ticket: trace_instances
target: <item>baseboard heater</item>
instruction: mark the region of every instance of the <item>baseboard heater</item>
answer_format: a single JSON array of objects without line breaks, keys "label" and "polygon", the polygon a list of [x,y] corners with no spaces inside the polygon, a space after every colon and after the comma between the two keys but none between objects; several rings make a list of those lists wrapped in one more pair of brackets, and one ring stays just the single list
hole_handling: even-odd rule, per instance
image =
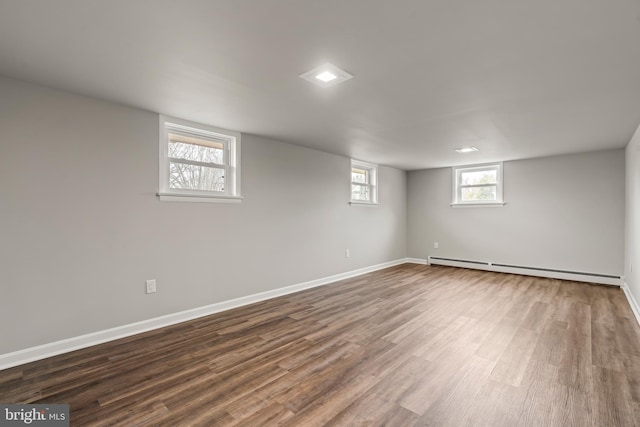
[{"label": "baseboard heater", "polygon": [[428,260],[428,264],[444,265],[458,267],[463,267],[491,271],[555,278],[560,279],[620,286],[622,281],[622,277],[614,275],[555,269],[525,266],[497,263],[470,260],[429,256]]}]

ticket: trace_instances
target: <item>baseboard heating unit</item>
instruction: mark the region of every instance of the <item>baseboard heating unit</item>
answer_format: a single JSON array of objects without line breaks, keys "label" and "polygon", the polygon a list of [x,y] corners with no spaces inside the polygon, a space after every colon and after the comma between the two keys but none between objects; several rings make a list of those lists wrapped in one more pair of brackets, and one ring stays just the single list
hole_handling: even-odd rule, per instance
[{"label": "baseboard heating unit", "polygon": [[505,264],[481,261],[428,256],[428,264],[450,266],[490,271],[526,275],[544,277],[610,285],[621,286],[623,277],[614,275],[547,268]]}]

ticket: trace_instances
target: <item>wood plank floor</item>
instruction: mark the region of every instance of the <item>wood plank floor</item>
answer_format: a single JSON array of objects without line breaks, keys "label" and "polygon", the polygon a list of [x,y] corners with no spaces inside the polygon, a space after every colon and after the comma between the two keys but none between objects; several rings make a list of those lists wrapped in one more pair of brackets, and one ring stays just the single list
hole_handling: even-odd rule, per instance
[{"label": "wood plank floor", "polygon": [[443,267],[406,264],[370,274],[17,367],[0,372],[0,403],[69,403],[73,425],[179,426],[183,425],[224,426],[360,426],[627,426],[640,425],[640,331],[621,289],[565,281]]}]

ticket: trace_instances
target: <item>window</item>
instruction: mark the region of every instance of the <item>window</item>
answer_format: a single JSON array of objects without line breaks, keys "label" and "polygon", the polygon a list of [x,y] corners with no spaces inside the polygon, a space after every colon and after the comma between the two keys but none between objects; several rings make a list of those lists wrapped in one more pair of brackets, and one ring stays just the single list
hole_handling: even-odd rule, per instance
[{"label": "window", "polygon": [[453,167],[453,201],[452,205],[504,205],[503,201],[502,164],[498,163],[491,164],[467,167]]},{"label": "window", "polygon": [[373,205],[377,204],[377,165],[354,160],[351,160],[351,204],[369,204]]},{"label": "window", "polygon": [[240,133],[161,116],[160,121],[160,190],[158,194],[161,200],[177,201],[240,202]]}]

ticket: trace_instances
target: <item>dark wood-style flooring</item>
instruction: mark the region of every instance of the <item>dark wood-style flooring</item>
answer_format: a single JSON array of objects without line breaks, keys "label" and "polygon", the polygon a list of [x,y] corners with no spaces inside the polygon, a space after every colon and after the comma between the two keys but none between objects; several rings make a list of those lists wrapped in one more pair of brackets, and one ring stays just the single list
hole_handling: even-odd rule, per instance
[{"label": "dark wood-style flooring", "polygon": [[621,289],[565,281],[443,267],[406,264],[370,274],[17,367],[0,372],[0,403],[70,403],[72,425],[177,426],[262,426],[375,425],[398,426],[640,426],[640,331]]}]

